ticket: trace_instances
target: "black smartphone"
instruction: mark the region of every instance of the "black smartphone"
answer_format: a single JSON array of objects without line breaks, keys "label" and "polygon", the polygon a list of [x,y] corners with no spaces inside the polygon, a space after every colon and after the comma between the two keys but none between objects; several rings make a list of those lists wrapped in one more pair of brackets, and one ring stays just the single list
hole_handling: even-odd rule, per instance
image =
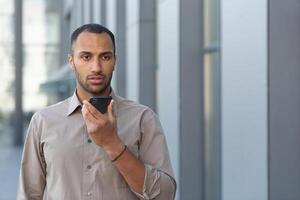
[{"label": "black smartphone", "polygon": [[112,99],[112,97],[110,96],[92,96],[89,100],[90,103],[99,111],[103,114],[105,114],[107,112],[107,108],[110,103],[110,102]]}]

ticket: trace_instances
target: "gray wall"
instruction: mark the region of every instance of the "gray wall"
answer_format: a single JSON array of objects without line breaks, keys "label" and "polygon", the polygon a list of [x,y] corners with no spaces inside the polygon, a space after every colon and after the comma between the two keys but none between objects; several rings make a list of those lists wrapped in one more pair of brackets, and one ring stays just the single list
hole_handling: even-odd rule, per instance
[{"label": "gray wall", "polygon": [[300,30],[300,4],[298,0],[288,0],[284,1],[278,0],[270,0],[269,7],[269,69],[269,176],[270,186],[269,188],[270,200],[300,200],[300,120],[299,103],[300,101],[300,91],[299,87],[300,83]]}]

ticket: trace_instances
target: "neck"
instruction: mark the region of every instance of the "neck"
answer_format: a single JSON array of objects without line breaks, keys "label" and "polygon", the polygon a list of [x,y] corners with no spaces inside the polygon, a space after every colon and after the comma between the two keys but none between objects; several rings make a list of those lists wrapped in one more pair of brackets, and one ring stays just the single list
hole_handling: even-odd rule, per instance
[{"label": "neck", "polygon": [[88,101],[92,95],[93,96],[97,95],[100,96],[109,96],[111,92],[112,89],[110,85],[109,87],[107,87],[105,91],[100,94],[92,94],[88,92],[87,92],[81,88],[77,87],[76,88],[76,92],[77,96],[81,103],[84,101],[82,100],[86,100]]}]

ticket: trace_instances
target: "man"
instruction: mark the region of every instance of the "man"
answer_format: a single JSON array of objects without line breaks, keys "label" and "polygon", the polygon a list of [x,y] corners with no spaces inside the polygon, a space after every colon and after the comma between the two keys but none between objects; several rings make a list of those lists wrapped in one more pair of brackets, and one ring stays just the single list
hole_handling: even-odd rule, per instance
[{"label": "man", "polygon": [[[98,200],[139,199],[174,199],[176,188],[165,139],[163,132],[157,117],[149,108],[117,96],[112,89],[110,84],[116,60],[114,35],[106,28],[97,24],[87,24],[80,27],[71,34],[71,52],[67,59],[76,77],[76,89],[73,96],[61,102],[41,110],[34,114],[29,126],[23,153],[17,199],[77,200],[92,199]],[[112,96],[113,100],[109,104],[107,113],[103,114],[88,102],[89,98],[95,96]]]}]

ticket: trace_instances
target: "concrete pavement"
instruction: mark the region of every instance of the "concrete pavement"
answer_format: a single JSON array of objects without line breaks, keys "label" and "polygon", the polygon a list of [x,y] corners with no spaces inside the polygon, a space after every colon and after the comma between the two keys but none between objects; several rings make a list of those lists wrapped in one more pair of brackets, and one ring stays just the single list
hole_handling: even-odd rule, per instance
[{"label": "concrete pavement", "polygon": [[16,198],[17,185],[18,183],[19,169],[22,152],[22,147],[17,148],[10,145],[1,145],[0,148],[0,200],[15,200]]}]

